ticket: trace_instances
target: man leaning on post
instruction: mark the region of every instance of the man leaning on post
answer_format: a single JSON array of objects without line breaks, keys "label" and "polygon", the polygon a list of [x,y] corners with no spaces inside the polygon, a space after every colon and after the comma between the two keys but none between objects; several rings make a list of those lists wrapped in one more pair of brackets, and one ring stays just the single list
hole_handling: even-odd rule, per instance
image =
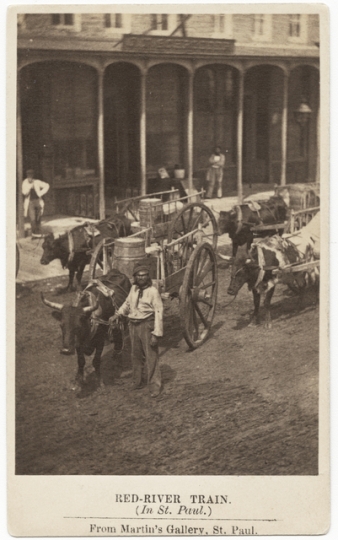
[{"label": "man leaning on post", "polygon": [[157,397],[161,391],[161,375],[159,363],[158,346],[158,340],[163,334],[163,305],[161,297],[156,287],[152,285],[148,267],[138,262],[134,268],[133,274],[134,278],[134,283],[126,300],[114,316],[109,319],[111,323],[120,316],[128,316],[131,342],[131,354],[133,373],[133,389],[137,390],[143,388],[142,378],[143,362],[143,358],[145,358],[150,396]]}]

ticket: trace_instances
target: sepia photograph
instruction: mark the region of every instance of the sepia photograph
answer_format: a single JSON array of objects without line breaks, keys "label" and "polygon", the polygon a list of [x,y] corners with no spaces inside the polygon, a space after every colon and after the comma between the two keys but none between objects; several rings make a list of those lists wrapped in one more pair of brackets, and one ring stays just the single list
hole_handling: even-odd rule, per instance
[{"label": "sepia photograph", "polygon": [[[9,323],[13,322],[13,341],[9,359],[9,532],[14,535],[153,536],[292,534],[324,534],[329,527],[328,342],[328,219],[329,197],[328,134],[328,13],[324,5],[308,4],[121,5],[15,6],[8,10],[8,113],[13,122],[7,146],[12,180],[9,190],[8,248],[14,259],[6,278],[13,295]],[[28,496],[33,485],[46,505],[38,511],[54,517],[42,524],[28,516],[35,504]],[[294,500],[308,520],[296,521]],[[83,495],[82,504],[71,500],[72,489]],[[100,503],[89,486],[106,499],[99,514]],[[52,486],[58,486],[60,497],[55,507]]]}]

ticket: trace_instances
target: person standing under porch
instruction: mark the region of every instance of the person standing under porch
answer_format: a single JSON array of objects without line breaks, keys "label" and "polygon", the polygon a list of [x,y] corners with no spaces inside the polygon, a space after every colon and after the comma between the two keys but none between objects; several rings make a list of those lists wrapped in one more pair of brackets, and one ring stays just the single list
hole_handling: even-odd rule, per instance
[{"label": "person standing under porch", "polygon": [[163,334],[163,305],[161,297],[156,287],[152,285],[147,266],[138,263],[135,267],[133,273],[134,279],[134,283],[126,300],[114,316],[109,319],[111,323],[120,316],[128,316],[131,342],[131,351],[133,374],[133,389],[135,390],[143,388],[142,378],[143,364],[145,359],[147,370],[148,385],[151,397],[156,397],[160,394],[161,388],[161,375],[159,363],[158,344],[158,340]]},{"label": "person standing under porch", "polygon": [[32,238],[37,238],[41,237],[41,218],[43,214],[44,206],[43,196],[49,191],[49,184],[40,180],[34,178],[34,170],[30,168],[27,172],[27,177],[22,184],[22,193],[24,196],[24,217],[29,217],[31,225]]},{"label": "person standing under porch", "polygon": [[206,198],[212,198],[215,186],[217,186],[217,197],[220,198],[222,197],[222,189],[223,171],[225,163],[225,155],[221,153],[221,149],[218,145],[214,151],[214,153],[210,156],[209,161],[210,165],[208,169],[207,176],[208,187],[207,191]]}]

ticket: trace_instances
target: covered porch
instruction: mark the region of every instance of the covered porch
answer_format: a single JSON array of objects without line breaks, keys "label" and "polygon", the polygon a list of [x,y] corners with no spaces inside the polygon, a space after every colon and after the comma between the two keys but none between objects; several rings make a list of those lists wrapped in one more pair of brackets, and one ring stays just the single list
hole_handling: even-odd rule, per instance
[{"label": "covered porch", "polygon": [[[27,168],[35,168],[36,176],[50,183],[51,189],[46,202],[46,214],[66,213],[73,215],[104,218],[111,201],[147,193],[149,184],[156,182],[158,168],[165,167],[172,177],[175,165],[185,170],[185,176],[190,188],[206,187],[205,178],[209,157],[215,145],[219,145],[226,156],[223,185],[223,195],[235,192],[240,202],[246,185],[298,182],[319,180],[319,142],[317,132],[319,117],[319,73],[317,60],[238,58],[233,55],[221,58],[204,58],[194,61],[188,55],[169,58],[163,53],[161,58],[146,59],[132,54],[111,58],[107,55],[88,53],[60,53],[32,51],[19,64],[18,105],[18,194]],[[309,112],[305,121],[297,119],[297,109],[306,104]],[[21,200],[18,196],[18,228],[23,231]]]}]

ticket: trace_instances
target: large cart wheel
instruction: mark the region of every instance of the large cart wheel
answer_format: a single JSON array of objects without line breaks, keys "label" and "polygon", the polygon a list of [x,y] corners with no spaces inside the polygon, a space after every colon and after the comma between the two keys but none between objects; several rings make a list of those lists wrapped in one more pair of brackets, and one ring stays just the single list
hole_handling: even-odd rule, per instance
[{"label": "large cart wheel", "polygon": [[[197,202],[189,204],[182,209],[173,220],[169,229],[168,238],[169,243],[173,240],[178,238],[200,227],[201,233],[202,241],[210,243],[215,250],[217,246],[218,228],[213,212],[205,205],[202,203]],[[195,243],[197,240],[195,237],[194,239]]]},{"label": "large cart wheel", "polygon": [[107,274],[112,268],[114,249],[114,245],[115,239],[108,237],[102,239],[97,245],[94,251],[91,258],[89,270],[89,279],[95,279]]},{"label": "large cart wheel", "polygon": [[216,256],[214,250],[210,244],[206,242],[197,246],[193,252],[188,263],[185,273],[180,295],[180,315],[183,328],[184,337],[189,347],[193,350],[204,343],[209,334],[214,315],[216,305],[218,284],[217,277],[217,265]]}]

